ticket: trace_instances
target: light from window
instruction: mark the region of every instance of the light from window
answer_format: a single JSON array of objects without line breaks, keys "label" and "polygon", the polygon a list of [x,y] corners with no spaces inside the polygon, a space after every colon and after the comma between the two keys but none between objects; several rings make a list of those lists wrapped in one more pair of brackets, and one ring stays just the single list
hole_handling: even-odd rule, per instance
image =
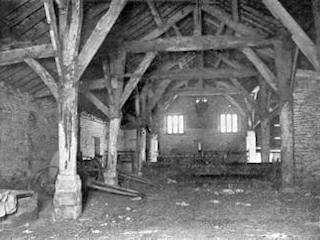
[{"label": "light from window", "polygon": [[183,115],[171,115],[167,116],[167,133],[170,134],[183,134],[184,132],[184,122]]},{"label": "light from window", "polygon": [[238,132],[238,118],[237,114],[221,114],[220,117],[220,131],[223,133],[234,133]]}]

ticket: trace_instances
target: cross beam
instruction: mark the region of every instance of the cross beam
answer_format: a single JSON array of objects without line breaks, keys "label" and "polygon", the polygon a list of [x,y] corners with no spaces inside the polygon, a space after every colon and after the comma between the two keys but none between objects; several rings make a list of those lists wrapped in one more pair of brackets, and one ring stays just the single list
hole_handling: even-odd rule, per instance
[{"label": "cross beam", "polygon": [[163,38],[152,40],[142,40],[127,42],[124,44],[124,48],[128,51],[135,53],[147,52],[154,51],[166,51],[170,52],[189,51],[214,50],[235,48],[252,47],[271,45],[276,41],[274,40],[269,40],[261,38],[253,37],[239,37],[227,35],[223,36],[205,35],[207,36],[202,36],[174,37],[162,39]]}]

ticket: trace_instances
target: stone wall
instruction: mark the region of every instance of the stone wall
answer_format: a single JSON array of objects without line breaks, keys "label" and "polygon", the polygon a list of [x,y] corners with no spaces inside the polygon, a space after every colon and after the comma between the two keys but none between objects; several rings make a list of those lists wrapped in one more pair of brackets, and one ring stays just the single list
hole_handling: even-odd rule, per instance
[{"label": "stone wall", "polygon": [[[185,129],[185,133],[177,135],[171,134],[172,135],[166,134],[166,127],[164,123],[161,132],[159,135],[159,140],[160,154],[176,154],[197,153],[197,145],[200,141],[204,151],[245,151],[246,138],[246,120],[241,115],[238,110],[223,97],[218,96],[207,97],[208,101],[208,108],[201,114],[198,113],[195,107],[196,97],[178,97],[166,112],[162,119],[165,120],[165,116],[169,114],[184,114]],[[221,113],[232,113],[238,113],[239,123],[239,133],[219,133],[219,118]]]},{"label": "stone wall", "polygon": [[58,147],[57,128],[57,111],[56,102],[49,100],[35,100],[29,95],[25,93],[21,93],[6,86],[0,82],[0,177],[1,185],[12,184],[20,182],[25,182],[37,170],[49,164],[51,158]]},{"label": "stone wall", "polygon": [[306,185],[310,188],[313,184],[318,185],[320,180],[320,77],[313,72],[304,72],[298,71],[296,79],[293,97],[294,125],[294,151],[296,170],[296,177],[297,183]]}]

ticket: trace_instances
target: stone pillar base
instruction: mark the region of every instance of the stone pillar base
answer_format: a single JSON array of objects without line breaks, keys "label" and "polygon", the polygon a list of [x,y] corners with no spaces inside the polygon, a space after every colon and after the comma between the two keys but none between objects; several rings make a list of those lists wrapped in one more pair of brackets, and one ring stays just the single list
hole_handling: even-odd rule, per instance
[{"label": "stone pillar base", "polygon": [[103,173],[104,179],[104,183],[109,185],[118,186],[118,176],[116,171],[112,171],[108,170]]},{"label": "stone pillar base", "polygon": [[58,174],[55,186],[55,193],[53,201],[54,209],[54,220],[71,219],[75,219],[79,217],[82,211],[82,202],[81,181],[79,175],[64,175]]}]

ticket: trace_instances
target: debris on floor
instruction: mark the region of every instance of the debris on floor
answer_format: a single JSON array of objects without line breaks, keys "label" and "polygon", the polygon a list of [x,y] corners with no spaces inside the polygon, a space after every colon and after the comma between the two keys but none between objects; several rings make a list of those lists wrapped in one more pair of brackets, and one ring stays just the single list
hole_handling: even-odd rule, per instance
[{"label": "debris on floor", "polygon": [[183,201],[181,202],[176,202],[176,205],[179,206],[185,207],[190,206],[190,204]]},{"label": "debris on floor", "polygon": [[168,178],[167,180],[167,184],[175,184],[178,182],[176,180]]}]

